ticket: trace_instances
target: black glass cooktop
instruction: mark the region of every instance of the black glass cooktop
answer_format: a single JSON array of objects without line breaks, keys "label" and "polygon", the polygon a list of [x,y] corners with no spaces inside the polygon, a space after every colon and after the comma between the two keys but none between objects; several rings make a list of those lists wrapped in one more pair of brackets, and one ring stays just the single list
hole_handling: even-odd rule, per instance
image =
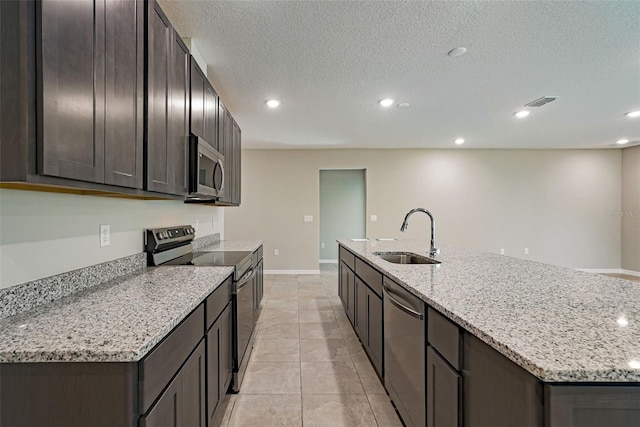
[{"label": "black glass cooktop", "polygon": [[228,251],[224,252],[194,252],[169,261],[162,265],[183,265],[206,266],[230,266],[237,267],[246,262],[251,258],[252,254],[251,252],[243,251]]}]

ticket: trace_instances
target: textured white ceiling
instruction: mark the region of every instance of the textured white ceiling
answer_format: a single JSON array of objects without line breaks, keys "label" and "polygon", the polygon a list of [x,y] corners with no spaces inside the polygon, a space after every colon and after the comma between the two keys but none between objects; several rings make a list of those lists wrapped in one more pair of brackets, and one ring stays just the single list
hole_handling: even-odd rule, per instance
[{"label": "textured white ceiling", "polygon": [[[640,119],[625,118],[624,113],[640,109],[640,1],[210,1],[160,0],[161,5],[182,36],[192,38],[209,65],[207,74],[242,128],[244,148],[446,148],[458,137],[466,138],[465,148],[584,148],[607,147],[621,137],[640,141]],[[511,115],[527,103],[545,95],[559,96],[555,102],[533,110],[529,117],[520,121]],[[411,104],[409,108],[381,108],[376,101],[388,97]],[[447,56],[448,50],[463,45],[469,51],[458,59]],[[263,102],[273,97],[282,100],[281,108],[270,111]]]}]

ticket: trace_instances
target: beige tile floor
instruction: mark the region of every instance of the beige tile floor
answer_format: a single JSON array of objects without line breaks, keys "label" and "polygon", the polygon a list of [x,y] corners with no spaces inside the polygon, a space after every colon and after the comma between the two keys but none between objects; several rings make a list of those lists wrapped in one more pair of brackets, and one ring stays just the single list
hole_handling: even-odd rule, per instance
[{"label": "beige tile floor", "polygon": [[390,427],[402,425],[353,330],[345,314],[337,293],[338,274],[336,265],[322,264],[320,275],[285,275],[265,276],[263,308],[257,327],[253,351],[239,395],[229,395],[220,411],[219,426],[332,426],[377,426]]}]

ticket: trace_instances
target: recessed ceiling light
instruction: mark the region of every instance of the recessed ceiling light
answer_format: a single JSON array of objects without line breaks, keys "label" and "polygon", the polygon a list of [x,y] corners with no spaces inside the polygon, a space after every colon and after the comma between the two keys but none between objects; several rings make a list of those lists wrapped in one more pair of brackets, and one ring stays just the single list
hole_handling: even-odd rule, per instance
[{"label": "recessed ceiling light", "polygon": [[410,106],[410,104],[405,102],[406,103],[400,103],[396,106],[402,108],[406,108]]},{"label": "recessed ceiling light", "polygon": [[616,143],[621,145],[624,144],[626,144],[630,141],[627,139],[620,139],[616,141]]},{"label": "recessed ceiling light", "polygon": [[523,118],[527,117],[530,113],[529,111],[525,110],[521,111],[519,111],[514,114],[515,116],[519,118]]},{"label": "recessed ceiling light", "polygon": [[624,316],[620,316],[616,321],[618,325],[622,327],[626,327],[627,326],[629,322],[628,321]]},{"label": "recessed ceiling light", "polygon": [[394,104],[395,100],[390,98],[386,98],[379,101],[379,104],[384,107],[388,107]]},{"label": "recessed ceiling light", "polygon": [[627,113],[626,114],[627,117],[634,118],[640,117],[640,110],[636,110],[638,111],[634,111]]},{"label": "recessed ceiling light", "polygon": [[457,47],[448,52],[448,56],[452,57],[456,57],[461,56],[465,54],[467,50],[465,47]]},{"label": "recessed ceiling light", "polygon": [[458,145],[460,145],[464,143],[466,141],[462,138],[458,138],[454,140],[454,143]]},{"label": "recessed ceiling light", "polygon": [[278,108],[281,103],[281,101],[274,99],[266,101],[267,106],[271,108]]}]

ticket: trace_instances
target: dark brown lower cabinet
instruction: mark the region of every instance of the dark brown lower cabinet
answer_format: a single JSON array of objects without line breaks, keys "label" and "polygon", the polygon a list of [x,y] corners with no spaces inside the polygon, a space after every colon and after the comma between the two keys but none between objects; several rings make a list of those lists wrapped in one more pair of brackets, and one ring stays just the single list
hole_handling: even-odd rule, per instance
[{"label": "dark brown lower cabinet", "polygon": [[382,365],[383,344],[382,303],[382,298],[370,289],[361,279],[355,276],[355,305],[354,328],[362,343],[376,371],[381,378],[383,376]]},{"label": "dark brown lower cabinet", "polygon": [[208,393],[207,404],[207,415],[210,425],[214,418],[220,402],[223,400],[228,389],[232,378],[232,350],[231,323],[232,319],[231,304],[228,304],[210,329],[207,334],[207,389]]},{"label": "dark brown lower cabinet", "polygon": [[347,316],[353,325],[355,322],[355,298],[355,273],[348,267],[346,263],[340,262],[340,268],[339,285],[341,290],[340,294],[345,310]]},{"label": "dark brown lower cabinet", "polygon": [[427,348],[426,384],[427,388],[426,392],[427,402],[426,406],[427,412],[427,427],[458,427],[460,422],[460,395],[461,376],[451,367],[445,361],[430,345]]},{"label": "dark brown lower cabinet", "polygon": [[167,388],[148,413],[140,422],[140,427],[206,427],[205,412],[205,352],[204,341],[201,341]]}]

